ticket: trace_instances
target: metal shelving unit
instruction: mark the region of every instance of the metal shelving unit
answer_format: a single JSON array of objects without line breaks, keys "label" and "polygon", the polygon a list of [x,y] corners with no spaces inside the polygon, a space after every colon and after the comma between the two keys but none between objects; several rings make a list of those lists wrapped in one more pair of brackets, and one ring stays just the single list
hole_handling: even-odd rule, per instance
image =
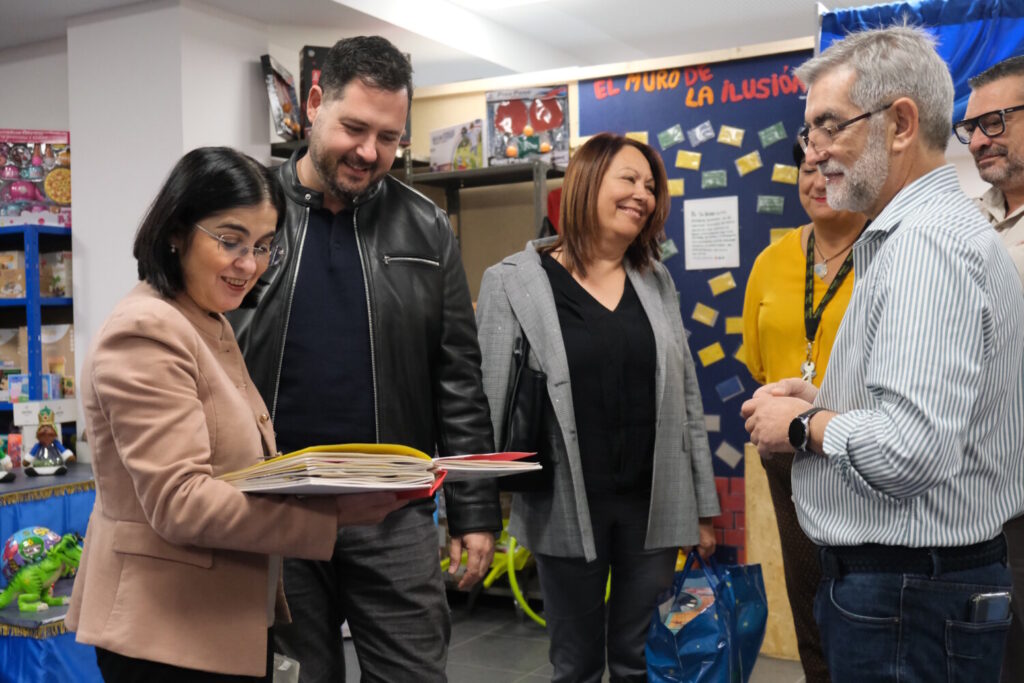
[{"label": "metal shelving unit", "polygon": [[539,234],[544,216],[546,215],[547,179],[564,177],[564,170],[539,160],[534,160],[519,164],[461,171],[441,172],[414,172],[407,175],[407,182],[411,185],[426,185],[444,188],[448,213],[457,217],[457,235],[461,230],[461,206],[459,195],[461,189],[525,182],[533,182],[534,230]]},{"label": "metal shelving unit", "polygon": [[[25,275],[26,297],[0,299],[0,308],[23,308],[25,312],[28,342],[28,366],[27,371],[30,376],[29,391],[30,400],[42,400],[42,346],[41,341],[42,309],[50,307],[72,307],[72,297],[62,297],[56,298],[40,296],[40,278],[39,261],[41,236],[54,236],[61,240],[67,239],[67,250],[71,248],[71,229],[52,226],[24,225],[0,227],[0,238],[12,235],[22,235],[25,257]],[[0,402],[0,411],[12,411],[14,406],[9,402]]]}]

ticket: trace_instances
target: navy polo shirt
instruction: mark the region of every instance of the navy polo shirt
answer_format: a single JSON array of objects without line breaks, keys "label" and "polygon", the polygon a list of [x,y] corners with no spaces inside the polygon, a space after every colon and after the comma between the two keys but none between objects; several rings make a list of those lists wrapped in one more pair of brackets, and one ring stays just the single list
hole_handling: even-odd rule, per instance
[{"label": "navy polo shirt", "polygon": [[279,451],[288,452],[309,446],[342,443],[372,443],[376,441],[373,383],[367,298],[352,212],[346,209],[334,215],[329,210],[311,208],[289,317],[274,421]]}]

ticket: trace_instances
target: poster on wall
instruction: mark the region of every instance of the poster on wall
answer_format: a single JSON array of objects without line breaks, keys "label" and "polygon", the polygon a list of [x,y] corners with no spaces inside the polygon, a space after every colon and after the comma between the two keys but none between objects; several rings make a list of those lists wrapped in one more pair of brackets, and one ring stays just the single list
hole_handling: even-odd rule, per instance
[{"label": "poster on wall", "polygon": [[738,198],[734,196],[727,196],[684,201],[684,228],[685,264],[686,270],[701,270],[719,268],[734,268],[739,266],[739,241]]},{"label": "poster on wall", "polygon": [[811,56],[811,50],[804,50],[583,81],[578,84],[580,138],[608,130],[648,142],[661,156],[668,174],[671,205],[661,256],[680,292],[680,306],[703,397],[704,412],[714,420],[709,435],[716,476],[733,478],[743,475],[742,452],[748,437],[738,410],[756,387],[743,362],[742,335],[743,300],[748,274],[757,255],[776,237],[809,221],[798,201],[793,147],[796,134],[803,122],[805,88],[792,71]]}]

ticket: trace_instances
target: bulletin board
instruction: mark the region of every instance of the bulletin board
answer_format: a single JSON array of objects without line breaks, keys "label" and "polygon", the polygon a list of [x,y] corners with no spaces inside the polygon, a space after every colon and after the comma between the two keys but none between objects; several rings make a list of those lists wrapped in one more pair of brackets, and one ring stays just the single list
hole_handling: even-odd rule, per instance
[{"label": "bulletin board", "polygon": [[[743,451],[748,438],[738,410],[757,386],[742,363],[742,312],[746,279],[757,255],[784,231],[809,222],[798,200],[792,146],[803,119],[805,89],[792,71],[813,55],[810,49],[578,82],[579,137],[610,131],[639,138],[660,152],[670,179],[671,209],[661,255],[679,290],[681,310],[702,393],[717,482],[743,476]],[[739,505],[742,514],[742,493],[718,491],[721,498]]]}]

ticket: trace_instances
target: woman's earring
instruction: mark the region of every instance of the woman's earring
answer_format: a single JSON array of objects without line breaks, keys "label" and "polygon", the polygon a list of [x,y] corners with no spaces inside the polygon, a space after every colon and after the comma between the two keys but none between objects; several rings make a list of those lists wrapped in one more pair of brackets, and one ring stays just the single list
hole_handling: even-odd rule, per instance
[{"label": "woman's earring", "polygon": [[177,252],[177,250],[176,246],[172,244],[170,247],[170,251],[172,254]]}]

